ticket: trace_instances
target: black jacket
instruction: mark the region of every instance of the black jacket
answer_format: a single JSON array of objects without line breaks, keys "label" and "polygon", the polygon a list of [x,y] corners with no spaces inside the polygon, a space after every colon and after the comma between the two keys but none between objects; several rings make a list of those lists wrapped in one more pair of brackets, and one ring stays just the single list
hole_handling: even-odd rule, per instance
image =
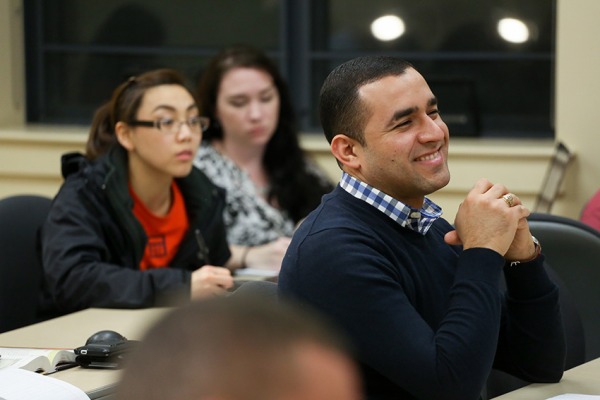
[{"label": "black jacket", "polygon": [[[194,167],[187,177],[176,180],[184,197],[190,223],[190,227],[169,267],[143,271],[139,269],[147,238],[142,226],[132,212],[133,201],[128,192],[127,153],[117,145],[107,155],[91,163],[80,153],[69,153],[62,156],[62,171],[65,181],[56,197],[41,234],[43,263],[45,275],[45,294],[42,306],[42,314],[49,315],[66,313],[90,307],[135,308],[166,305],[189,297],[190,277],[192,271],[205,264],[223,265],[230,257],[223,220],[224,194],[199,170]],[[209,251],[208,261],[204,251],[199,251],[198,236],[202,237]]]}]

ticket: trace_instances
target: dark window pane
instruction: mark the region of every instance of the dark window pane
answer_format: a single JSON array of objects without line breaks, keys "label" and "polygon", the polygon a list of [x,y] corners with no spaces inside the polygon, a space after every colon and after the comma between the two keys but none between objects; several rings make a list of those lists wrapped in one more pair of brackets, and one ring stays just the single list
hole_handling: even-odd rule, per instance
[{"label": "dark window pane", "polygon": [[87,1],[76,0],[46,0],[41,2],[44,12],[45,42],[55,44],[138,46],[197,47],[210,47],[219,48],[235,42],[251,40],[255,45],[268,49],[277,49],[279,44],[279,20],[280,8],[279,1],[253,0],[222,0],[214,1],[180,0],[167,1],[161,0],[147,0],[136,2],[117,0]]},{"label": "dark window pane", "polygon": [[169,2],[150,0],[131,2],[120,0],[87,1],[77,0],[25,0],[27,34],[28,122],[75,123],[89,122],[92,111],[109,97],[113,88],[129,76],[158,67],[169,67],[179,69],[193,82],[197,79],[208,57],[223,47],[240,42],[248,43],[271,52],[279,52],[280,32],[280,2],[276,0],[220,0],[216,2],[189,0],[176,0]]},{"label": "dark window pane", "polygon": [[[427,79],[434,93],[438,97],[443,118],[449,123],[451,133],[460,136],[502,136],[511,135],[515,137],[547,137],[552,135],[552,130],[550,117],[552,93],[549,60],[483,60],[472,61],[414,62],[415,66]],[[460,122],[464,119],[472,120],[476,131],[470,131],[472,125]]]},{"label": "dark window pane", "polygon": [[[506,0],[484,1],[462,0],[424,0],[414,1],[380,0],[365,1],[361,0],[330,0],[316,5],[328,21],[325,38],[315,40],[316,50],[367,51],[417,51],[421,52],[450,51],[508,51],[512,52],[531,51],[552,52],[553,2],[548,0],[532,0],[522,1]],[[512,45],[501,39],[496,30],[496,24],[500,19],[509,17],[523,20],[530,29],[531,36],[529,41],[521,45]],[[395,15],[401,18],[404,24],[405,33],[397,39],[386,42],[377,40],[371,32],[371,22],[384,15]]]},{"label": "dark window pane", "polygon": [[[443,114],[456,136],[552,137],[555,0],[490,0],[477,2],[470,0],[424,0],[416,1],[386,0],[221,0],[217,1],[195,0],[147,0],[134,2],[121,0],[87,1],[80,0],[24,0],[27,62],[27,118],[29,122],[88,123],[93,110],[108,97],[115,86],[129,76],[157,67],[172,67],[181,70],[194,83],[208,58],[221,48],[237,43],[248,43],[263,49],[278,62],[289,84],[302,129],[306,131],[320,131],[317,113],[319,89],[327,74],[343,61],[365,54],[391,54],[407,59],[423,73],[440,99]],[[404,34],[395,39],[384,41],[376,39],[370,25],[378,17],[392,14],[402,19]],[[518,18],[529,31],[529,39],[522,43],[512,43],[500,38],[497,25],[500,18]]]},{"label": "dark window pane", "polygon": [[175,68],[184,73],[189,79],[191,86],[195,83],[193,78],[198,76],[202,68],[206,65],[208,58],[197,56],[166,56],[154,55],[150,56],[118,55],[69,55],[62,54],[47,56],[47,67],[44,71],[44,80],[45,84],[40,92],[42,107],[40,111],[40,121],[55,123],[89,123],[96,108],[109,99],[114,88],[129,77],[151,69],[164,67]]},{"label": "dark window pane", "polygon": [[[386,0],[330,0],[314,3],[313,21],[320,24],[313,29],[311,59],[312,63],[311,98],[316,105],[321,84],[333,67],[353,57],[369,54],[385,54],[398,56],[411,62],[426,78],[439,99],[442,113],[454,136],[553,137],[552,110],[553,106],[554,16],[554,2],[546,0],[534,0],[523,2],[504,0],[475,2],[468,0],[423,0],[414,2]],[[528,30],[528,39],[521,43],[512,42],[501,37],[498,26],[499,21],[505,18],[518,19]],[[378,17],[396,15],[396,29],[405,32],[394,40],[378,40],[370,26]],[[311,114],[310,125],[318,127],[317,111]]]}]

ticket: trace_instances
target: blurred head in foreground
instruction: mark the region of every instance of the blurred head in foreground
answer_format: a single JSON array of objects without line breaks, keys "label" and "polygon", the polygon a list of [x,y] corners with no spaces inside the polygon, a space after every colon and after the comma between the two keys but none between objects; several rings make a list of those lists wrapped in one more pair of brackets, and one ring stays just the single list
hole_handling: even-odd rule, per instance
[{"label": "blurred head in foreground", "polygon": [[321,320],[314,315],[285,303],[245,298],[218,298],[191,303],[170,313],[151,328],[139,346],[129,357],[118,392],[118,400],[300,400],[357,400],[361,398],[361,389],[356,368],[339,337]]}]

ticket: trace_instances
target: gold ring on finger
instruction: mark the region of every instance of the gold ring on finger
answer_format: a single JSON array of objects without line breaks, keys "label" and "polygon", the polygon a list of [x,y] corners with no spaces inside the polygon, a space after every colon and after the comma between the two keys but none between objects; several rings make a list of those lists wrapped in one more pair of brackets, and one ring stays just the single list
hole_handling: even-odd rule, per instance
[{"label": "gold ring on finger", "polygon": [[513,195],[509,193],[504,195],[503,194],[502,198],[506,203],[509,207],[510,207],[514,206],[515,202],[514,204],[515,199]]}]

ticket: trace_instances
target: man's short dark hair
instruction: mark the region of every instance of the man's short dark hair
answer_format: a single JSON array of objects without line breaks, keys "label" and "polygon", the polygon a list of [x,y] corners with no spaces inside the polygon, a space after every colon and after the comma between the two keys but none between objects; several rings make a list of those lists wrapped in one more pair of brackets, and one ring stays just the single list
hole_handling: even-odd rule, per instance
[{"label": "man's short dark hair", "polygon": [[409,68],[414,68],[410,63],[399,58],[388,56],[366,56],[353,59],[338,66],[328,75],[320,91],[320,118],[326,139],[330,142],[335,135],[342,133],[364,144],[363,130],[368,116],[368,110],[361,104],[358,91],[364,85],[378,80],[388,76],[402,75]]}]

